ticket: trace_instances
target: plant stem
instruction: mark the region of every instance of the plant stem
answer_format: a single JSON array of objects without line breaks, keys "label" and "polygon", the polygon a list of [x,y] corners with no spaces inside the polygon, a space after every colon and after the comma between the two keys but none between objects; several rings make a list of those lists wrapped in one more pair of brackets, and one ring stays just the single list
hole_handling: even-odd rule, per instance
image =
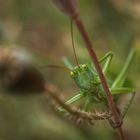
[{"label": "plant stem", "polygon": [[85,29],[81,20],[80,20],[79,16],[73,16],[72,18],[74,21],[81,35],[82,36],[84,41],[86,45],[85,47],[86,47],[91,57],[97,72],[98,72],[98,74],[100,78],[102,85],[106,94],[107,99],[109,107],[112,113],[114,118],[114,122],[117,127],[119,135],[121,139],[121,140],[125,140],[122,128],[118,125],[121,125],[120,117],[116,109],[116,107],[112,97],[110,93],[110,91],[104,76],[102,70],[100,66],[95,52],[92,46],[92,45],[91,41],[90,41],[87,33]]},{"label": "plant stem", "polygon": [[119,139],[122,140],[126,140],[126,136],[125,138],[124,133],[122,127],[119,127],[117,130],[119,135]]},{"label": "plant stem", "polygon": [[76,3],[76,0],[52,0],[53,3],[64,13],[69,15],[75,23],[77,27],[80,32],[81,36],[82,36],[84,41],[86,45],[86,47],[91,57],[97,72],[99,76],[104,90],[106,95],[109,107],[113,115],[113,122],[115,125],[117,129],[121,140],[125,140],[122,128],[121,127],[121,122],[120,117],[116,109],[116,107],[112,97],[110,93],[110,91],[104,76],[102,70],[100,66],[95,52],[92,46],[92,44],[89,39],[88,35],[84,27],[82,22],[79,17],[78,14]]}]

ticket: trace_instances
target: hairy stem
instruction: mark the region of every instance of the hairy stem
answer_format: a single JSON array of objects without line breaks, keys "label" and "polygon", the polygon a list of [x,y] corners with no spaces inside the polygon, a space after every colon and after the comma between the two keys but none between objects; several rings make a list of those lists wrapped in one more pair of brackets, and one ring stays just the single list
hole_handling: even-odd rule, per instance
[{"label": "hairy stem", "polygon": [[80,110],[74,109],[69,106],[62,101],[64,100],[61,100],[59,96],[53,91],[48,87],[50,86],[46,85],[44,87],[44,93],[48,92],[46,93],[54,100],[55,100],[56,103],[62,107],[63,107],[64,111],[68,112],[71,116],[72,115],[79,117],[77,118],[81,118],[90,122],[93,120],[107,120],[111,118],[112,116],[113,115],[109,112],[96,112],[98,111],[92,112],[87,112]]}]

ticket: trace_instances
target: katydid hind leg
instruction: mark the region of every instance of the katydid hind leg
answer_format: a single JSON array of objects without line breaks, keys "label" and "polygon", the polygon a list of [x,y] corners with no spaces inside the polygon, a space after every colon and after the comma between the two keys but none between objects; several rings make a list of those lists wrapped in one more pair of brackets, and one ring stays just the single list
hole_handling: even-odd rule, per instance
[{"label": "katydid hind leg", "polygon": [[136,91],[132,88],[126,87],[121,87],[119,88],[110,88],[111,95],[118,95],[127,94],[134,93]]},{"label": "katydid hind leg", "polygon": [[112,88],[117,87],[121,87],[123,85],[128,74],[129,69],[133,62],[133,60],[135,56],[136,52],[135,48],[133,48],[131,49],[126,62],[123,68],[118,76],[112,85]]},{"label": "katydid hind leg", "polygon": [[124,118],[130,107],[131,106],[135,96],[135,92],[133,93],[131,93],[131,97],[129,99],[127,104],[125,105],[121,114],[121,120],[123,121]]},{"label": "katydid hind leg", "polygon": [[111,95],[127,94],[131,95],[128,100],[128,101],[125,105],[121,114],[121,121],[123,121],[123,120],[131,105],[135,96],[135,90],[132,88],[127,88],[123,87],[121,88],[116,88],[110,89],[111,93]]}]

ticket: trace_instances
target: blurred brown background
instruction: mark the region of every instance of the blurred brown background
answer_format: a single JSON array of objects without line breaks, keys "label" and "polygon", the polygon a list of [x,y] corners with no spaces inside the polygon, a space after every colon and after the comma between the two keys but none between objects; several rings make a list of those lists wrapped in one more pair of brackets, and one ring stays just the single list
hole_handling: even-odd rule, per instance
[{"label": "blurred brown background", "polygon": [[[124,121],[124,125],[123,125],[125,132],[129,139],[138,139],[140,130],[139,121],[140,123],[140,112],[139,103],[140,97],[139,93],[140,87],[140,65],[139,61],[140,57],[140,10],[140,0],[92,0],[94,1],[86,0],[79,0],[78,2],[79,14],[85,26],[99,58],[101,58],[107,51],[112,51],[115,55],[111,64],[109,72],[113,78],[118,74],[125,62],[127,56],[131,47],[136,47],[137,51],[137,55],[134,63],[130,70],[128,77],[128,84],[136,87],[137,94],[133,103]],[[74,57],[71,43],[70,24],[70,19],[57,10],[49,0],[0,0],[0,47],[16,47],[24,49],[30,54],[37,66],[42,66],[48,64],[58,65],[63,65],[61,60],[63,56],[67,56],[73,63],[75,65]],[[107,123],[95,123],[94,127],[89,126],[85,128],[80,128],[65,121],[49,108],[48,101],[44,95],[40,95],[28,97],[15,97],[7,95],[0,96],[0,140],[41,140],[70,139],[74,140],[99,139],[115,139],[115,135]],[[60,69],[53,69],[39,68],[42,72],[46,81],[56,86],[61,96],[65,99],[71,96],[79,91],[67,73]],[[74,28],[74,38],[77,55],[78,58],[81,63],[85,63],[90,60],[87,52],[83,46],[83,42],[76,28]]]}]

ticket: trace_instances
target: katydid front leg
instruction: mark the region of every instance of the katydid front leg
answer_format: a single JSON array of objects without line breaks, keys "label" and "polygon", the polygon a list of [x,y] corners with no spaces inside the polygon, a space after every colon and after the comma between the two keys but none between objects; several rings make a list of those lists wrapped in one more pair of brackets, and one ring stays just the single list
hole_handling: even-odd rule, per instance
[{"label": "katydid front leg", "polygon": [[[85,95],[81,93],[79,94],[78,94],[73,97],[67,101],[66,100],[65,104],[69,105],[74,103],[85,97]],[[59,111],[62,111],[60,112],[65,111],[62,107],[61,107],[60,106]]]},{"label": "katydid front leg", "polygon": [[103,72],[105,76],[107,72],[110,64],[113,57],[113,53],[112,52],[108,52],[106,55],[99,60],[99,63],[104,63],[102,71],[103,71]]},{"label": "katydid front leg", "polygon": [[81,94],[78,94],[73,97],[66,102],[66,104],[71,104],[76,102],[85,97],[85,94],[79,93]]}]

